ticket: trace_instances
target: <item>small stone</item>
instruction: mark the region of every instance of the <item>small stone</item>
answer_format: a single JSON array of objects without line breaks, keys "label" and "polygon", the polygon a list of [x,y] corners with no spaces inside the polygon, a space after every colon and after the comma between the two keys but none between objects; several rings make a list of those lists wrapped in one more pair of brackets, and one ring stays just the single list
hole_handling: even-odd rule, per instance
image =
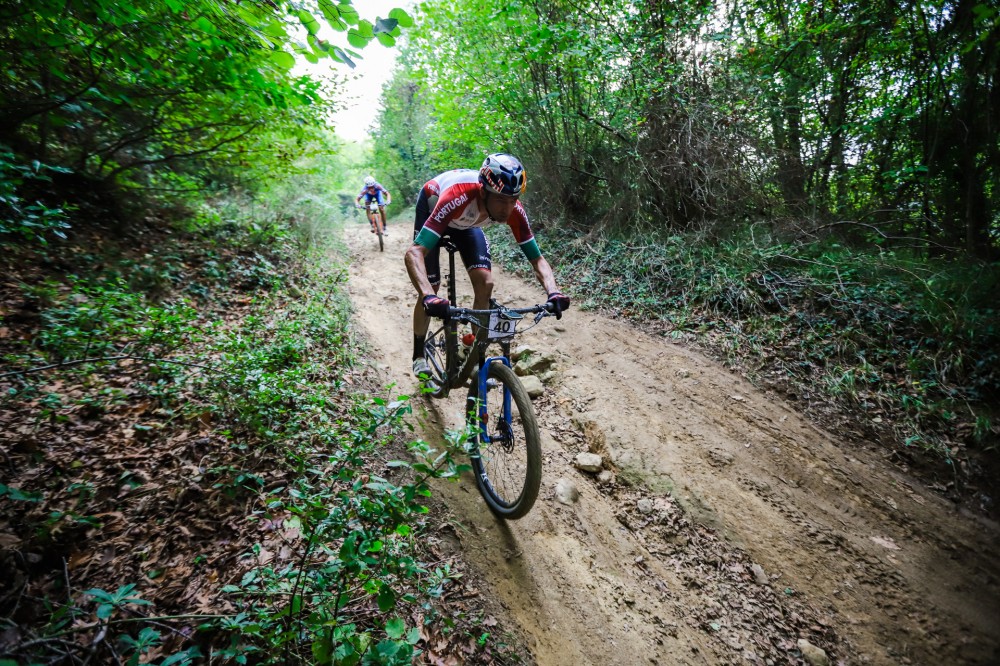
[{"label": "small stone", "polygon": [[720,448],[708,449],[707,455],[708,454],[710,464],[716,467],[725,467],[733,463],[735,457],[730,453]]},{"label": "small stone", "polygon": [[653,512],[654,506],[652,500],[646,498],[638,500],[637,504],[637,508],[639,512],[645,514],[649,514]]},{"label": "small stone", "polygon": [[531,354],[525,354],[515,363],[514,368],[515,374],[522,376],[533,374],[538,374],[547,370],[551,369],[556,359],[550,354],[536,352]]},{"label": "small stone", "polygon": [[528,394],[529,398],[536,398],[540,396],[544,393],[544,387],[540,379],[532,374],[521,378],[521,382]]},{"label": "small stone", "polygon": [[600,485],[607,485],[613,483],[615,480],[615,476],[613,472],[609,470],[604,469],[597,475],[597,480]]},{"label": "small stone", "polygon": [[577,502],[579,498],[579,490],[573,482],[564,478],[560,478],[557,482],[555,488],[555,495],[557,500],[561,503],[567,505],[571,505]]},{"label": "small stone", "polygon": [[829,659],[825,651],[804,639],[797,640],[797,647],[805,660],[811,666],[829,666]]},{"label": "small stone", "polygon": [[603,457],[597,454],[585,452],[581,452],[575,457],[574,465],[580,470],[585,472],[596,473],[602,471],[603,467]]},{"label": "small stone", "polygon": [[759,564],[755,563],[751,565],[751,569],[755,579],[756,583],[763,586],[769,584],[769,578],[762,567]]}]

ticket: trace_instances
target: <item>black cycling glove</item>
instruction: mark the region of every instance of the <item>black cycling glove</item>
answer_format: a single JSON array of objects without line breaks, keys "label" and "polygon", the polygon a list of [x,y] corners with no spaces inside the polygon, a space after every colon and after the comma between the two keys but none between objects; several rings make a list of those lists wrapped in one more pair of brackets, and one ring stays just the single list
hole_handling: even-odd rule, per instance
[{"label": "black cycling glove", "polygon": [[448,300],[435,295],[424,295],[422,303],[426,314],[431,317],[447,318],[450,304]]},{"label": "black cycling glove", "polygon": [[570,298],[557,291],[548,294],[548,303],[550,306],[550,311],[554,313],[557,319],[561,319],[561,313],[570,307]]}]

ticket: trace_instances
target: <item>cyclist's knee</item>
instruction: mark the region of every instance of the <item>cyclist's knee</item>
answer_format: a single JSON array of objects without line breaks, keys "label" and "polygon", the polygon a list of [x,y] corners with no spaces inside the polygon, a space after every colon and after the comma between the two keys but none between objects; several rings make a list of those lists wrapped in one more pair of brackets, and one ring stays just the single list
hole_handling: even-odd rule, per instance
[{"label": "cyclist's knee", "polygon": [[474,291],[477,296],[484,296],[488,297],[492,294],[494,283],[492,272],[489,270],[481,268],[474,268],[469,271],[470,278]]},{"label": "cyclist's knee", "polygon": [[492,271],[488,268],[480,266],[473,266],[468,270],[472,284],[489,284],[492,288],[493,282],[493,278]]}]

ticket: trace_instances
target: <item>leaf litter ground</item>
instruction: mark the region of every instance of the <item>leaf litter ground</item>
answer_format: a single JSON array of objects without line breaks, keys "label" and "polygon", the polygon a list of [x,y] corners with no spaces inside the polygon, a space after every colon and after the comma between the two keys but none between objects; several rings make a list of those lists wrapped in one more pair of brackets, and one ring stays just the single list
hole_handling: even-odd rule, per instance
[{"label": "leaf litter ground", "polygon": [[[207,404],[182,416],[177,405],[196,398],[188,386],[168,401],[155,396],[156,376],[149,363],[124,359],[93,365],[90,372],[51,372],[0,376],[0,391],[22,393],[30,380],[34,397],[28,400],[6,399],[0,406],[0,438],[4,455],[0,483],[22,495],[0,497],[0,566],[5,573],[0,584],[0,648],[8,652],[33,640],[45,643],[55,663],[72,663],[71,654],[93,652],[104,638],[91,615],[80,616],[68,638],[37,638],[53,607],[94,608],[95,600],[84,591],[136,584],[134,595],[151,603],[128,608],[133,616],[174,618],[152,623],[166,634],[164,644],[149,651],[142,661],[154,661],[195,640],[200,616],[232,615],[237,609],[232,597],[220,591],[256,566],[290,564],[298,554],[302,537],[280,520],[257,520],[265,490],[293,481],[252,441],[235,449]],[[187,291],[209,295],[200,301],[199,321],[235,328],[252,310],[252,288],[237,281],[227,286],[207,276],[198,239],[162,232],[150,225],[114,243],[105,229],[94,229],[41,261],[30,252],[10,253],[4,260],[5,279],[0,284],[0,358],[16,359],[21,370],[41,326],[44,306],[34,294],[50,280],[65,297],[64,275],[96,261],[129,259],[139,266],[148,265],[153,254],[176,256],[175,274],[163,294],[181,283]],[[434,607],[409,609],[409,620],[421,628],[421,662],[437,664],[518,662],[516,639],[499,627],[489,599],[480,596],[473,576],[462,578],[463,566],[454,552],[442,552],[433,534],[424,542],[421,557],[435,565],[449,564],[456,575]],[[378,393],[372,368],[345,368],[342,379],[352,394]],[[378,610],[372,607],[354,618],[361,624]],[[240,261],[239,253],[223,249],[223,260]],[[401,441],[386,457],[405,455]],[[486,641],[484,632],[501,638]]]}]

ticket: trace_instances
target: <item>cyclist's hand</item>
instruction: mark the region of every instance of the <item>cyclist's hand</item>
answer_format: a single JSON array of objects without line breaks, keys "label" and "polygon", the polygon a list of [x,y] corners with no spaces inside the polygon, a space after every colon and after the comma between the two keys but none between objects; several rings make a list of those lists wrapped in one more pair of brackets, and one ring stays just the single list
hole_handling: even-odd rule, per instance
[{"label": "cyclist's hand", "polygon": [[449,301],[436,295],[427,295],[423,297],[423,305],[425,313],[429,316],[433,317],[446,318],[448,315]]},{"label": "cyclist's hand", "polygon": [[548,294],[548,300],[549,310],[556,316],[557,320],[561,318],[561,313],[570,307],[570,298],[557,291]]}]

